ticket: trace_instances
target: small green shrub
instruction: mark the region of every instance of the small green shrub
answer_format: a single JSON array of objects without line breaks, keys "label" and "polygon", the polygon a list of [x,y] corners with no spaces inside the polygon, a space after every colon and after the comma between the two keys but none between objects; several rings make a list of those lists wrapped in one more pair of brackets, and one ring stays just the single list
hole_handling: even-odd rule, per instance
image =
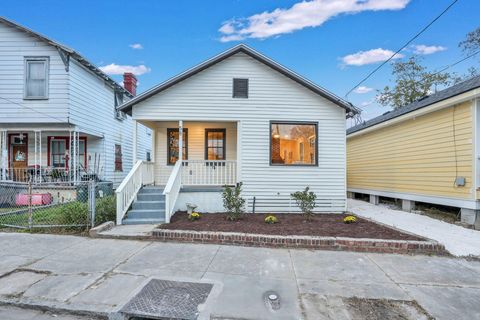
[{"label": "small green shrub", "polygon": [[269,215],[264,219],[265,223],[270,224],[274,224],[278,222],[278,220],[276,216],[272,215]]},{"label": "small green shrub", "polygon": [[242,183],[238,183],[234,188],[227,186],[226,185],[222,194],[223,202],[224,207],[227,214],[227,220],[233,221],[239,219],[243,211],[245,203],[245,199],[241,197],[241,191]]},{"label": "small green shrub", "polygon": [[[63,225],[67,225],[86,224],[88,220],[88,205],[85,203],[77,201],[73,201],[65,204],[59,205],[61,206],[51,208],[50,210],[54,211],[57,218],[58,224]],[[52,224],[57,224],[52,221]]]},{"label": "small green shrub", "polygon": [[109,221],[116,221],[116,197],[112,195],[113,196],[108,196],[101,198],[96,198],[96,203],[95,224],[97,225]]},{"label": "small green shrub", "polygon": [[292,198],[295,200],[297,205],[301,210],[306,219],[309,220],[313,215],[313,211],[316,205],[316,197],[317,197],[315,193],[311,191],[308,190],[311,189],[307,186],[304,191],[298,191],[291,194]]}]

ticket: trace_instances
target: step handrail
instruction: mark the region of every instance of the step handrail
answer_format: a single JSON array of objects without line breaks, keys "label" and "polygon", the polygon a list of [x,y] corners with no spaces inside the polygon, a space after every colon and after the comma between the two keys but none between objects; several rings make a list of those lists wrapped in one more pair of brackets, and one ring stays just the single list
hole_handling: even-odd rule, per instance
[{"label": "step handrail", "polygon": [[138,160],[119,186],[116,190],[116,221],[117,225],[121,225],[124,217],[130,206],[135,199],[142,186],[146,184],[154,184],[153,171],[153,162]]},{"label": "step handrail", "polygon": [[182,176],[181,172],[182,165],[182,160],[177,160],[177,161],[171,173],[163,193],[165,196],[165,222],[168,223],[170,222],[170,219],[173,214],[174,207],[180,191],[182,184]]}]

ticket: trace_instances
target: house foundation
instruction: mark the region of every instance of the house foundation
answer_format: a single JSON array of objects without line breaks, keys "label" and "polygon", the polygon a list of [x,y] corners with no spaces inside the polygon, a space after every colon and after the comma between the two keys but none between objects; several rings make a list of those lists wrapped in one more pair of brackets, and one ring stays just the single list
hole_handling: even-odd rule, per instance
[{"label": "house foundation", "polygon": [[467,208],[461,208],[461,222],[464,223],[471,225],[475,225],[476,228],[480,228],[480,210],[471,209]]},{"label": "house foundation", "polygon": [[369,201],[371,204],[378,205],[379,203],[379,197],[378,195],[374,195],[370,194],[369,197]]},{"label": "house foundation", "polygon": [[405,211],[410,212],[414,210],[415,210],[415,201],[402,199],[402,210]]}]

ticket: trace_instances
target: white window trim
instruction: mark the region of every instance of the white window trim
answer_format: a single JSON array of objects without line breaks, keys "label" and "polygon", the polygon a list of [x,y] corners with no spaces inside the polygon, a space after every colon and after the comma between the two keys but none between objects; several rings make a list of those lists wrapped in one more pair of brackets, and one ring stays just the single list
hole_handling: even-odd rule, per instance
[{"label": "white window trim", "polygon": [[[49,57],[24,57],[24,99],[27,100],[47,100],[49,97]],[[28,71],[27,73],[28,63],[32,61],[41,61],[45,62],[45,96],[41,96],[35,97],[31,96],[27,96],[27,79]]]}]

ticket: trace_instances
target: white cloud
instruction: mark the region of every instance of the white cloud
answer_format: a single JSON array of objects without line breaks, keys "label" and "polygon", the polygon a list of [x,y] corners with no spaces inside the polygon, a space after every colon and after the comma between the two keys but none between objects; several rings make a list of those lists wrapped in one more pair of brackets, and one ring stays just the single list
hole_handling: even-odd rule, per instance
[{"label": "white cloud", "polygon": [[368,87],[364,86],[360,86],[358,87],[353,91],[358,94],[363,94],[373,91],[373,88]]},{"label": "white cloud", "polygon": [[[376,63],[385,61],[395,53],[390,50],[379,48],[373,49],[366,51],[360,51],[356,53],[352,54],[346,56],[341,58],[342,62],[346,65],[350,65],[359,66]],[[398,59],[404,56],[398,52],[392,59]]]},{"label": "white cloud", "polygon": [[289,33],[309,27],[316,27],[320,26],[328,20],[336,16],[343,14],[354,14],[366,11],[395,10],[400,10],[406,7],[410,0],[313,0],[299,2],[288,8],[278,8],[270,12],[259,13],[246,18],[234,19],[224,22],[218,31],[222,34],[220,41],[225,42],[242,40],[248,38],[253,38],[264,39],[273,36]]},{"label": "white cloud", "polygon": [[129,65],[118,65],[114,63],[108,65],[99,67],[100,70],[108,74],[113,75],[121,75],[125,73],[125,72],[129,72],[134,74],[137,75],[141,75],[147,73],[151,71],[152,70],[144,65],[133,66]]},{"label": "white cloud", "polygon": [[142,44],[138,43],[133,43],[135,44],[130,44],[129,47],[136,50],[140,50],[144,48],[143,47]]},{"label": "white cloud", "polygon": [[432,54],[438,52],[447,50],[447,48],[442,46],[438,46],[432,45],[434,46],[420,45],[413,45],[414,51],[415,54],[427,55]]}]

